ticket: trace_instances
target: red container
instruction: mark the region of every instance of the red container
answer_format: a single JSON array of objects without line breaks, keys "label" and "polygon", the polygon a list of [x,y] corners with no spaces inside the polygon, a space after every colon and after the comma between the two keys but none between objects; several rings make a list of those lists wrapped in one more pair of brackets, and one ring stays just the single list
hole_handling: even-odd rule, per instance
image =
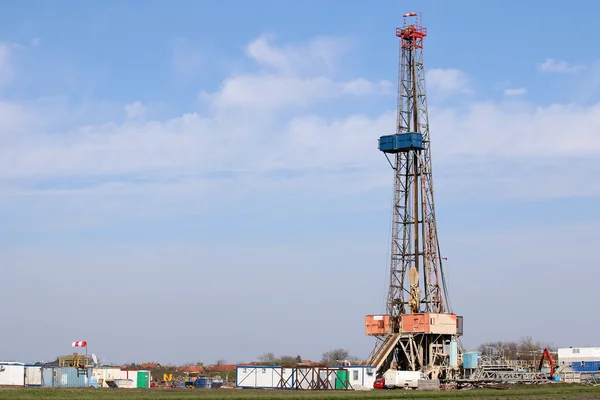
[{"label": "red container", "polygon": [[404,314],[401,319],[402,326],[401,328],[402,332],[419,333],[453,334],[457,334],[457,319],[455,314],[439,313],[421,313],[417,314]]},{"label": "red container", "polygon": [[366,318],[365,329],[366,335],[384,335],[389,332],[390,328],[390,315],[367,315]]}]

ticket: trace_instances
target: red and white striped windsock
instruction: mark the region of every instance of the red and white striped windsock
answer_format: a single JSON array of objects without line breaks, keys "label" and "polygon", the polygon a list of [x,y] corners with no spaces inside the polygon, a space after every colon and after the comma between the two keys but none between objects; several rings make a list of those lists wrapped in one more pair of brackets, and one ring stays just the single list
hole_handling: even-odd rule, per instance
[{"label": "red and white striped windsock", "polygon": [[72,347],[87,347],[87,342],[85,341],[75,341],[77,342],[72,342]]},{"label": "red and white striped windsock", "polygon": [[411,13],[407,13],[402,16],[405,17],[417,16],[417,13],[415,12],[409,12]]}]

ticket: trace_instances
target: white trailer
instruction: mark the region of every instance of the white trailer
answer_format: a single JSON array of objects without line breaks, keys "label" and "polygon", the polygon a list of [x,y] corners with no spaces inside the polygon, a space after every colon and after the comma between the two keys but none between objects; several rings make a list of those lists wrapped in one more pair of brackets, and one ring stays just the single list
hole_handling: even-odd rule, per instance
[{"label": "white trailer", "polygon": [[566,365],[570,366],[571,363],[576,362],[596,362],[600,361],[600,347],[580,347],[576,348],[558,348],[558,360],[555,360],[561,365]]},{"label": "white trailer", "polygon": [[333,366],[329,368],[345,368],[348,372],[348,381],[352,389],[357,390],[370,390],[374,389],[374,383],[376,379],[376,368],[372,366]]},{"label": "white trailer", "polygon": [[[127,379],[131,377],[127,375],[119,368],[113,367],[95,367],[92,371],[92,378],[97,380],[100,387],[108,388],[106,381],[120,379]],[[131,371],[128,372],[131,373]]]},{"label": "white trailer", "polygon": [[0,363],[0,386],[25,386],[25,367],[23,363],[9,362],[4,363]]},{"label": "white trailer", "polygon": [[[241,388],[263,388],[302,389],[304,390],[315,389],[318,382],[329,382],[330,387],[338,389],[345,388],[358,390],[373,389],[373,385],[376,377],[376,371],[375,367],[369,366],[333,366],[328,369],[322,368],[301,367],[297,368],[287,368],[279,366],[265,366],[254,365],[250,366],[236,366],[236,387]],[[334,370],[339,368],[344,368],[343,374]],[[347,387],[345,382],[336,382],[341,379],[351,384]]]},{"label": "white trailer", "polygon": [[26,386],[42,386],[42,373],[41,366],[37,365],[25,365],[25,375],[24,382]]},{"label": "white trailer", "polygon": [[284,368],[280,366],[259,366],[253,365],[251,366],[236,366],[236,387],[243,388],[277,388],[282,387],[282,382],[285,382],[292,376],[293,368]]},{"label": "white trailer", "polygon": [[386,388],[408,388],[417,389],[418,387],[419,380],[425,380],[428,378],[420,371],[404,371],[392,369],[386,371],[384,375]]}]

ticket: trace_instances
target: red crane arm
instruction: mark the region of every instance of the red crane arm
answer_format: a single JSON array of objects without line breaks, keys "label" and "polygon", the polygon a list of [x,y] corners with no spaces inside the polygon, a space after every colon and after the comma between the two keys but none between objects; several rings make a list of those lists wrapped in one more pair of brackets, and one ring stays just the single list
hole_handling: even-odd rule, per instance
[{"label": "red crane arm", "polygon": [[553,377],[555,369],[555,365],[554,361],[550,352],[545,348],[543,352],[542,357],[540,360],[539,367],[540,372],[543,366],[543,363],[545,359],[549,359],[548,360],[550,364],[550,376]]}]

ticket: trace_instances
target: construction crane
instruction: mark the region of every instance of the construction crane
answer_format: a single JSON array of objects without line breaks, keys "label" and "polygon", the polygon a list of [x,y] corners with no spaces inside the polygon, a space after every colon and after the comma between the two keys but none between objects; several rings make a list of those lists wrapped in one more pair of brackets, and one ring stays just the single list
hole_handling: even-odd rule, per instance
[{"label": "construction crane", "polygon": [[400,53],[396,134],[380,136],[378,148],[385,155],[394,172],[393,215],[389,284],[385,315],[367,315],[366,320],[366,334],[378,338],[368,363],[377,368],[379,378],[389,369],[404,371],[421,371],[430,378],[451,381],[458,377],[459,338],[462,334],[462,317],[452,313],[445,281],[435,218],[431,155],[431,140],[429,128],[423,54],[423,40],[427,35],[427,29],[422,26],[420,16],[413,12],[404,15],[404,26],[396,29],[396,35],[400,40]]}]

